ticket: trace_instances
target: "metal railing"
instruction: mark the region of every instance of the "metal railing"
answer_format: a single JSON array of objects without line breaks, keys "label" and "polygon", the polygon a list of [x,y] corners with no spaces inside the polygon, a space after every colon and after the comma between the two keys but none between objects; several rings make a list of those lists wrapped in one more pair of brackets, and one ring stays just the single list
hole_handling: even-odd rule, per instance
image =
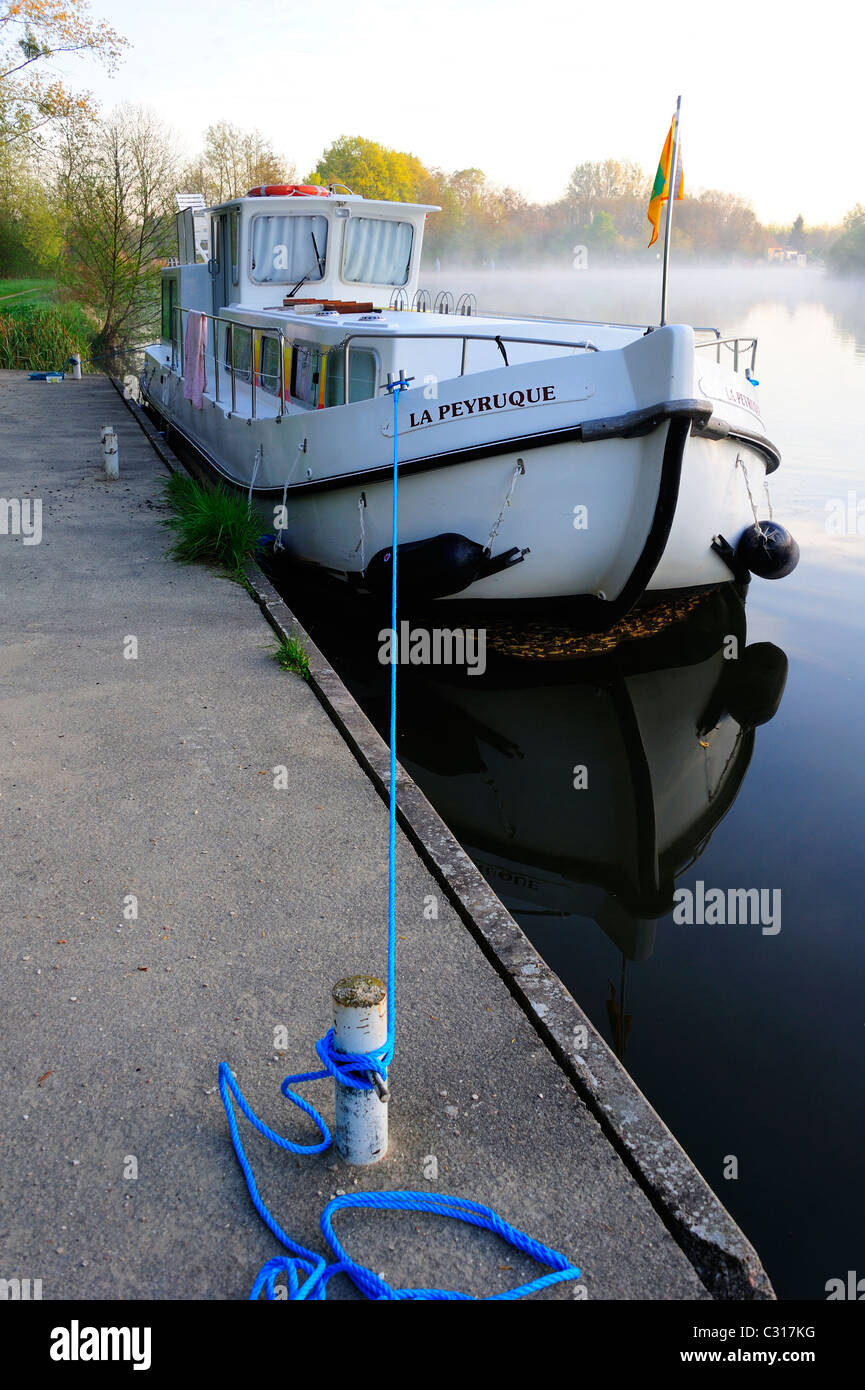
[{"label": "metal railing", "polygon": [[[171,337],[171,365],[173,370],[178,359],[181,376],[185,370],[184,353],[183,315],[198,312],[213,324],[214,400],[220,400],[220,327],[224,328],[226,359],[222,365],[231,378],[231,412],[237,412],[237,375],[249,378],[251,392],[251,420],[256,418],[258,379],[261,370],[256,368],[256,348],[266,336],[275,339],[279,348],[279,410],[276,418],[282,418],[286,408],[285,347],[294,348],[296,341],[306,344],[308,340],[289,340],[279,327],[241,324],[206,312],[174,305],[171,312],[177,315],[177,340]],[[404,333],[385,336],[387,341],[456,341],[461,343],[459,377],[466,374],[468,346],[471,341],[493,343],[501,354],[505,367],[510,365],[506,344],[561,348],[572,351],[599,352],[599,347],[590,340],[572,341],[522,337],[504,334],[454,333]],[[716,361],[720,362],[721,347],[725,346],[734,354],[734,371],[738,371],[741,352],[751,349],[750,372],[755,369],[757,338],[721,338],[718,329],[695,329],[716,334],[715,338],[696,344],[696,348],[715,347]],[[350,404],[350,356],[352,343],[358,339],[382,342],[382,335],[359,331],[348,335],[333,350],[343,352],[343,404]],[[250,364],[248,369],[236,366],[235,329],[250,333]]]},{"label": "metal railing", "polygon": [[429,289],[419,287],[409,304],[405,288],[398,288],[393,291],[388,307],[395,311],[428,312],[461,316],[476,316],[478,312],[476,295],[468,292],[461,294],[457,300],[452,292],[444,289],[438,291],[433,302]]},{"label": "metal railing", "polygon": [[[213,324],[214,400],[220,401],[220,325],[225,327],[226,360],[223,365],[231,377],[231,412],[237,413],[237,375],[247,376],[247,368],[237,368],[235,350],[235,329],[250,333],[250,364],[248,374],[251,391],[251,419],[256,419],[257,381],[260,371],[256,369],[256,344],[260,346],[262,337],[273,337],[279,344],[279,410],[276,418],[281,418],[285,410],[286,399],[285,382],[285,351],[288,341],[280,328],[240,324],[232,320],[198,310],[193,310],[175,305],[172,313],[179,315],[177,342],[171,337],[171,366],[179,359],[180,375],[185,375],[183,321],[183,314],[198,313]],[[178,348],[178,359],[174,357]]]},{"label": "metal railing", "polygon": [[[594,352],[600,351],[597,345],[586,339],[580,342],[518,337],[509,335],[475,334],[466,333],[426,334],[405,333],[386,336],[386,341],[445,341],[449,340],[460,341],[462,345],[459,376],[464,376],[466,372],[466,361],[469,341],[490,342],[496,345],[501,353],[505,366],[510,366],[505,344],[526,344],[536,346],[547,346]],[[361,339],[382,341],[379,335],[360,332],[350,334],[343,340],[344,404],[349,404],[350,382],[350,352],[352,340]]]},{"label": "metal railing", "polygon": [[738,373],[740,356],[745,355],[750,351],[750,363],[748,369],[752,375],[755,369],[757,344],[759,340],[755,337],[739,337],[723,338],[719,336],[715,339],[695,344],[698,349],[708,347],[715,348],[716,362],[720,365],[721,357],[721,347],[725,346],[733,355],[733,371]]}]

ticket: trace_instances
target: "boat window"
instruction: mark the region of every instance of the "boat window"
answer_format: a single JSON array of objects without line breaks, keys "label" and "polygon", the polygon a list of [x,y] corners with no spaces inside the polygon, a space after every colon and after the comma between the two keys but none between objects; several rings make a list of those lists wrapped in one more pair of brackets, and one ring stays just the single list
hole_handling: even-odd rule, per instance
[{"label": "boat window", "polygon": [[161,288],[162,297],[161,308],[161,336],[163,340],[174,341],[178,333],[177,315],[174,311],[177,304],[177,292],[178,286],[177,277],[163,277]]},{"label": "boat window", "polygon": [[254,218],[252,224],[252,252],[251,271],[253,282],[260,284],[293,284],[302,278],[311,281],[321,280],[324,274],[327,244],[328,222],[324,215],[261,215]]},{"label": "boat window", "polygon": [[233,354],[236,376],[244,380],[249,380],[251,364],[251,330],[235,324],[231,333],[226,329],[225,338],[225,366],[230,369],[231,363],[231,343],[233,337]]},{"label": "boat window", "polygon": [[259,383],[262,389],[275,395],[279,395],[280,385],[280,344],[277,338],[269,336],[262,336],[260,348]]},{"label": "boat window", "polygon": [[379,218],[353,217],[346,224],[343,276],[346,281],[354,283],[402,285],[407,284],[413,243],[413,228],[411,223]]},{"label": "boat window", "polygon": [[292,397],[307,405],[315,407],[318,403],[322,355],[317,347],[295,343],[292,350],[291,361],[290,384],[289,390]]},{"label": "boat window", "polygon": [[[369,349],[353,348],[349,355],[350,371],[349,402],[365,400],[375,397],[376,393],[377,361],[375,353]],[[325,405],[331,406],[344,404],[344,349],[338,348],[332,350],[328,356],[325,392]]]},{"label": "boat window", "polygon": [[229,214],[231,273],[232,284],[236,286],[239,282],[239,257],[238,253],[239,241],[239,216],[238,209],[234,208]]}]

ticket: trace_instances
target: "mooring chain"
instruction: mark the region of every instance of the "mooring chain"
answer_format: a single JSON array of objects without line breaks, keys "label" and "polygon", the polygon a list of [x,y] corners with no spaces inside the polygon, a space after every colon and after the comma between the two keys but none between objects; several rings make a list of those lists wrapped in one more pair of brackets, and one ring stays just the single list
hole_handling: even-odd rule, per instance
[{"label": "mooring chain", "polygon": [[736,464],[736,468],[741,468],[754,520],[755,529],[759,530],[759,520],[748,477],[746,466],[740,455],[737,453]]},{"label": "mooring chain", "polygon": [[260,443],[256,448],[248,495],[248,505],[251,506],[254,487],[256,479],[262,459],[263,451],[262,446]]},{"label": "mooring chain", "polygon": [[[301,454],[306,451],[306,438],[304,437],[299,443],[296,450],[295,457],[285,479],[283,490],[280,514],[281,520],[285,518],[287,502],[287,490],[293,480],[295,471]],[[277,527],[273,547],[275,551],[285,550],[281,538],[284,527]]]},{"label": "mooring chain", "polygon": [[361,564],[361,574],[363,575],[365,571],[365,533],[364,512],[367,504],[366,499],[365,492],[362,492],[358,500],[360,535],[359,545]]},{"label": "mooring chain", "polygon": [[490,532],[486,548],[488,553],[492,553],[492,548],[503,520],[505,512],[510,505],[517,478],[521,475],[525,475],[525,467],[523,461],[520,457],[516,463],[507,493],[501,510]]}]

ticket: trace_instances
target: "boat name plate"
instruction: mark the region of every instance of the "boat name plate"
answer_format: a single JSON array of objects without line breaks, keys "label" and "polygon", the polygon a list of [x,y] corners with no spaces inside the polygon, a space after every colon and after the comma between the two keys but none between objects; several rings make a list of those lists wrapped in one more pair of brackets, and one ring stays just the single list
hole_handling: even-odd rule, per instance
[{"label": "boat name plate", "polygon": [[[415,408],[407,411],[408,420],[399,433],[411,433],[419,429],[466,419],[471,416],[486,413],[512,412],[554,403],[563,404],[587,399],[594,394],[594,383],[586,383],[582,388],[565,396],[560,396],[555,385],[551,384],[483,395],[472,398],[441,402],[434,400],[422,407],[419,402]],[[383,435],[392,437],[394,423],[390,419],[380,427]]]}]

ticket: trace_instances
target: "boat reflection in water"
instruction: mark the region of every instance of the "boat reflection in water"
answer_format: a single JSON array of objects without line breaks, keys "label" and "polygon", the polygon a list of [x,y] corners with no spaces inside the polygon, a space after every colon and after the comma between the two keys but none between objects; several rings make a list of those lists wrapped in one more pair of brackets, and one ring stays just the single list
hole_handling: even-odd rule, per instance
[{"label": "boat reflection in water", "polygon": [[[622,1057],[631,1031],[625,996],[625,964],[652,956],[658,920],[672,911],[676,879],[697,860],[738,792],[752,756],[756,727],[774,717],[784,689],[788,662],[782,650],[768,642],[748,645],[742,592],[729,589],[641,611],[601,638],[571,638],[560,631],[487,629],[487,669],[482,676],[453,668],[399,667],[398,754],[499,896],[532,936],[532,919],[583,918],[598,924],[621,953],[621,975],[606,1001],[614,1046]],[[378,679],[345,670],[372,719],[384,730],[387,717],[387,668],[379,666]]]}]

